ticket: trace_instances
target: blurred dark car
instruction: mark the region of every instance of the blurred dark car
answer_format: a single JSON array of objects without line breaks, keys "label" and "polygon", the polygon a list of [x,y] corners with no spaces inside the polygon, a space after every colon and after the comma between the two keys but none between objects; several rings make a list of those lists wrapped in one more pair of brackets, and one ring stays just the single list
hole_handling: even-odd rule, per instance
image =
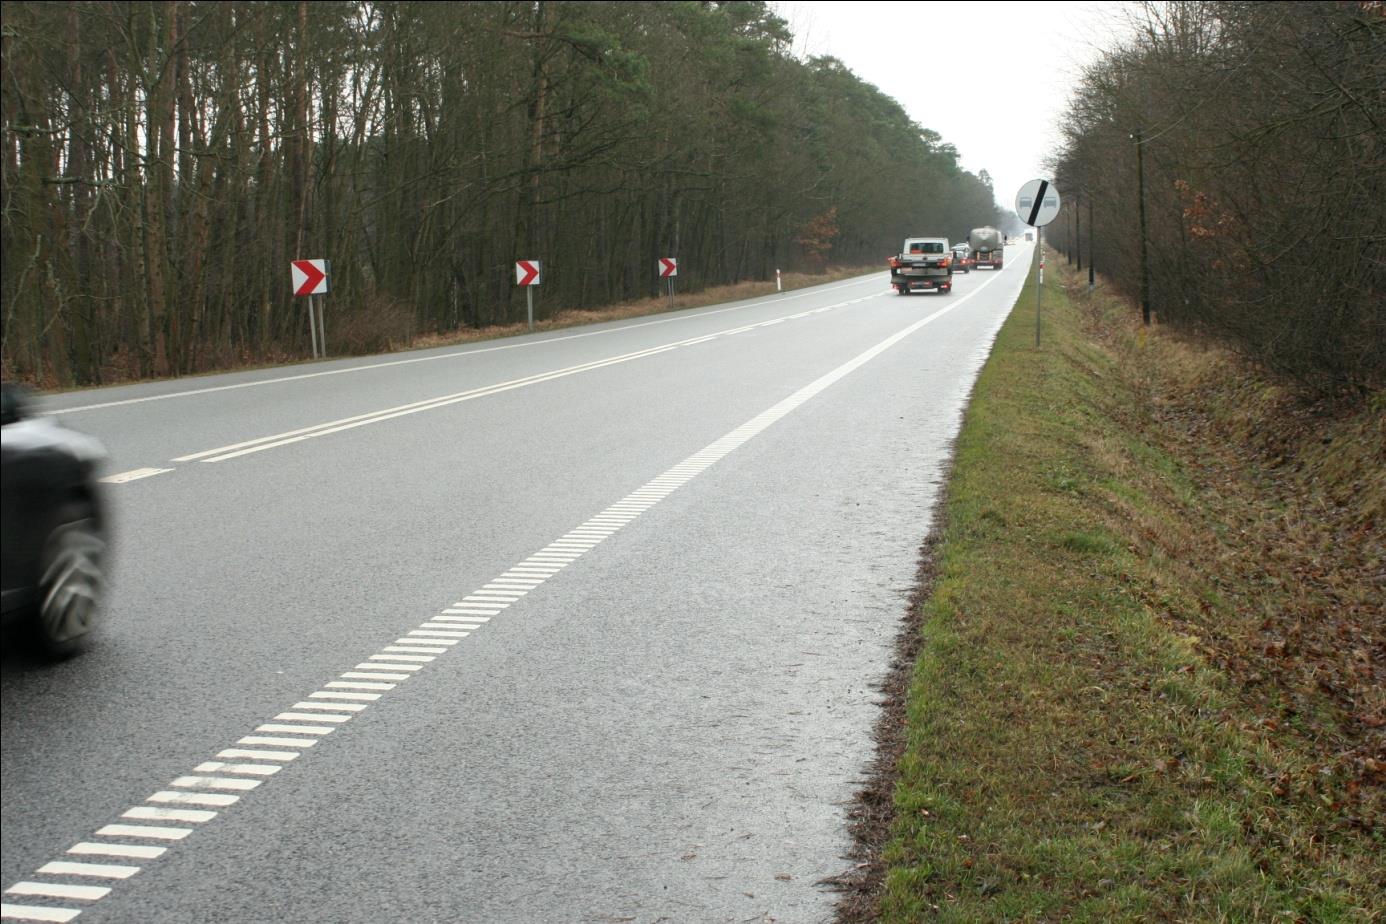
[{"label": "blurred dark car", "polygon": [[9,382],[0,384],[0,598],[5,622],[21,621],[43,653],[59,659],[79,652],[99,619],[105,583],[103,568],[107,544],[107,522],[96,471],[107,455],[98,440],[64,427],[51,418],[34,413],[28,393]]},{"label": "blurred dark car", "polygon": [[955,272],[959,271],[970,274],[970,270],[974,267],[969,245],[963,244],[953,248],[952,253],[953,263]]}]

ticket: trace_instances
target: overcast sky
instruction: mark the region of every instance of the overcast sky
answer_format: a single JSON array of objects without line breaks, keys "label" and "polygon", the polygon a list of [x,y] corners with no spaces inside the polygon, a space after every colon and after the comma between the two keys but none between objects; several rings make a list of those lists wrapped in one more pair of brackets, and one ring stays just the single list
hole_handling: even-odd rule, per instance
[{"label": "overcast sky", "polygon": [[[857,75],[899,101],[916,122],[937,132],[958,150],[964,168],[974,173],[986,168],[993,178],[997,201],[1004,207],[1013,209],[1016,190],[1028,180],[1047,175],[1042,164],[1058,142],[1053,130],[1081,68],[1113,44],[1128,4],[1113,2],[963,2],[893,2],[785,0],[771,4],[791,24],[797,56],[832,55]],[[979,102],[963,104],[963,94]]]}]

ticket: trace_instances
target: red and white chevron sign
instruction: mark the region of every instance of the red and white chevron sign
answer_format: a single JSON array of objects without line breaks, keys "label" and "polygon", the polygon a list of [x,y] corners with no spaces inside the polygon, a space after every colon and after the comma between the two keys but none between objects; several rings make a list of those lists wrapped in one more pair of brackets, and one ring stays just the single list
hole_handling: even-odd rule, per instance
[{"label": "red and white chevron sign", "polygon": [[292,283],[295,296],[308,296],[328,293],[329,264],[328,260],[317,260],[295,260],[291,262],[291,271]]},{"label": "red and white chevron sign", "polygon": [[678,275],[677,264],[677,258],[659,258],[659,264],[658,266],[660,278],[674,277]]},{"label": "red and white chevron sign", "polygon": [[521,260],[516,262],[516,275],[517,285],[524,286],[539,285],[541,281],[541,262],[537,260]]}]

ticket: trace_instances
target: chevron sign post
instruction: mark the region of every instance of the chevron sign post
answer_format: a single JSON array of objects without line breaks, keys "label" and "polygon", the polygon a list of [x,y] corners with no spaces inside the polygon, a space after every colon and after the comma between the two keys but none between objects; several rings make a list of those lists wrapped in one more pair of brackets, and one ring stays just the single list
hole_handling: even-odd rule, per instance
[{"label": "chevron sign post", "polygon": [[525,287],[527,299],[527,314],[529,330],[533,331],[533,286],[541,285],[541,262],[537,260],[518,260],[515,265],[516,273],[516,284]]},{"label": "chevron sign post", "polygon": [[672,305],[672,300],[674,283],[674,279],[678,274],[678,267],[677,258],[668,257],[670,258],[659,258],[657,266],[657,270],[660,277],[667,280],[668,294],[670,305]]},{"label": "chevron sign post", "polygon": [[308,307],[313,353],[314,359],[326,356],[325,337],[325,322],[321,305],[317,305],[315,311],[314,296],[326,294],[329,290],[330,261],[322,259],[291,260],[291,279],[295,296],[305,296],[309,298]]}]

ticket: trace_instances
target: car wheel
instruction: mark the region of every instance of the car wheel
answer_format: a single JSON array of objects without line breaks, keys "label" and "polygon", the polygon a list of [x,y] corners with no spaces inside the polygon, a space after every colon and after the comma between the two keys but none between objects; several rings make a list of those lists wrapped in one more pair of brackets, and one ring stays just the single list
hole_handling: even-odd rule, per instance
[{"label": "car wheel", "polygon": [[45,653],[54,658],[68,657],[80,651],[98,620],[105,584],[101,565],[107,545],[88,511],[82,510],[56,527],[47,540],[42,563],[36,619],[37,642]]}]

